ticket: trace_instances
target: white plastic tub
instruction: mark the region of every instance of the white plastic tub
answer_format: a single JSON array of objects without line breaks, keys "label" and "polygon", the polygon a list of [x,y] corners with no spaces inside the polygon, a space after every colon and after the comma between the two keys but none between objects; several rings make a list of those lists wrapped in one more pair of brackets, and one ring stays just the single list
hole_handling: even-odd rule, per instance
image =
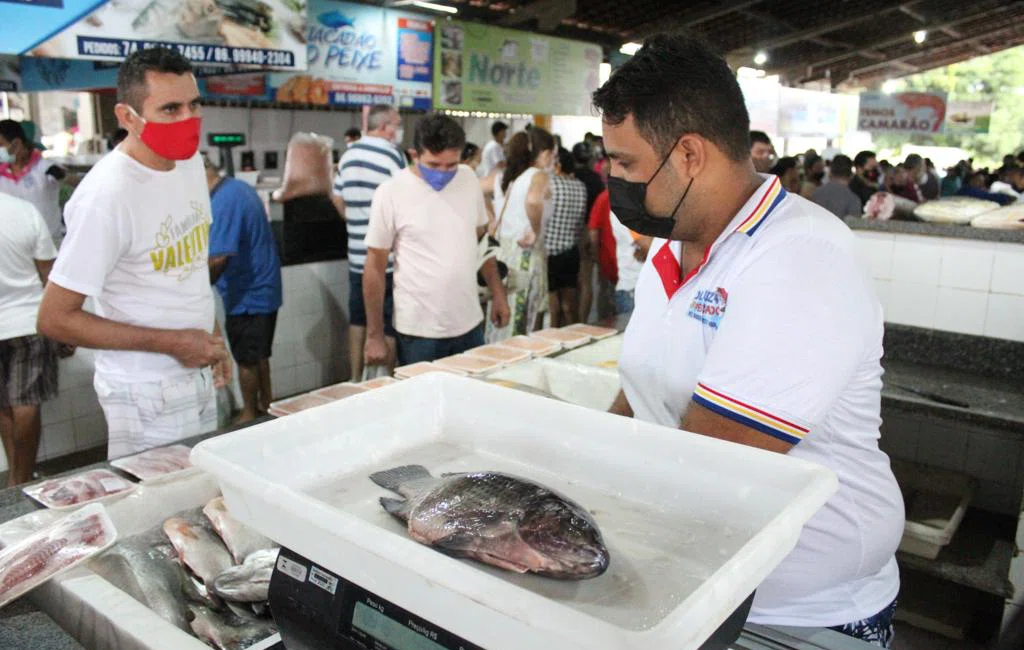
[{"label": "white plastic tub", "polygon": [[935,559],[944,547],[949,544],[962,521],[972,499],[976,484],[975,480],[964,474],[916,464],[893,460],[892,467],[903,494],[906,510],[906,522],[899,550],[929,559]]},{"label": "white plastic tub", "polygon": [[542,358],[519,364],[491,373],[487,379],[514,382],[544,391],[559,399],[575,404],[602,411],[607,411],[614,401],[620,389],[620,381],[617,371],[585,366],[550,359]]},{"label": "white plastic tub", "polygon": [[554,358],[559,361],[565,361],[588,366],[592,366],[617,371],[619,360],[621,354],[623,335],[617,335],[562,354]]},{"label": "white plastic tub", "polygon": [[[837,479],[829,470],[799,460],[672,429],[654,426],[460,377],[431,374],[203,442],[194,449],[192,461],[217,477],[228,505],[236,517],[318,564],[488,650],[520,650],[524,648],[690,650],[698,647],[794,547],[803,525],[837,489]],[[388,493],[367,479],[371,472],[407,463],[421,463],[435,473],[491,469],[531,478],[562,492],[593,512],[611,553],[611,566],[601,578],[569,583],[511,573],[446,556],[409,538],[403,525],[382,510],[377,500]]]}]

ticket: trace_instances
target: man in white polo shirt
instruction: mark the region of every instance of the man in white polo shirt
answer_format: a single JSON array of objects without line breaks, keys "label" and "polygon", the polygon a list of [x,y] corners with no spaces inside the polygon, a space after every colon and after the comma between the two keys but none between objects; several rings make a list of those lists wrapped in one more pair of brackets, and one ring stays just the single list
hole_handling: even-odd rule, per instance
[{"label": "man in white polo shirt", "polygon": [[857,261],[854,238],[846,226],[816,205],[784,191],[777,177],[757,174],[749,157],[749,119],[739,86],[724,60],[690,35],[656,35],[594,95],[594,103],[603,113],[605,146],[612,163],[609,187],[612,210],[629,229],[655,238],[635,291],[635,310],[626,332],[620,365],[623,390],[612,411],[652,422],[821,463],[839,475],[839,491],[805,527],[796,548],[758,588],[750,620],[757,623],[832,628],[883,647],[889,647],[899,579],[895,556],[903,528],[903,501],[886,456],[878,449],[883,321],[872,283]]},{"label": "man in white polo shirt", "polygon": [[483,344],[483,313],[480,306],[476,277],[478,265],[493,294],[492,318],[498,327],[507,325],[510,312],[494,257],[479,265],[478,241],[485,233],[488,217],[480,184],[472,169],[459,163],[466,136],[462,128],[452,117],[432,113],[418,122],[414,138],[418,157],[417,166],[400,170],[377,188],[373,198],[366,241],[367,255],[363,281],[367,320],[366,365],[383,364],[387,358],[384,326],[385,274],[389,253],[394,250],[395,328],[398,334],[398,361],[403,365],[450,356]]}]

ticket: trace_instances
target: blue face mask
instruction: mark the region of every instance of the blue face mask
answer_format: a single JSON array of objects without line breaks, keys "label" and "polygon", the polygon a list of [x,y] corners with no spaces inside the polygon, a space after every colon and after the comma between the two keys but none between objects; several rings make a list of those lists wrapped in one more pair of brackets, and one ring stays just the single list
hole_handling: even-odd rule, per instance
[{"label": "blue face mask", "polygon": [[421,178],[436,191],[440,192],[450,183],[457,173],[457,168],[450,171],[437,170],[426,167],[421,164],[417,164]]}]

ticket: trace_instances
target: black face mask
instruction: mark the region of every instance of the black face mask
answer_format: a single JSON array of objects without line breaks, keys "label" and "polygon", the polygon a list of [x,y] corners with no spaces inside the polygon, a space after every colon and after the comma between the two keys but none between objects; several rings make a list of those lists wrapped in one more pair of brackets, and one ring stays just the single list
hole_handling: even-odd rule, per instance
[{"label": "black face mask", "polygon": [[613,176],[608,179],[608,187],[611,210],[624,226],[641,235],[669,239],[676,222],[676,214],[692,186],[692,179],[669,216],[664,217],[648,214],[645,204],[647,186],[656,178],[671,156],[671,151],[647,182],[632,182]]}]

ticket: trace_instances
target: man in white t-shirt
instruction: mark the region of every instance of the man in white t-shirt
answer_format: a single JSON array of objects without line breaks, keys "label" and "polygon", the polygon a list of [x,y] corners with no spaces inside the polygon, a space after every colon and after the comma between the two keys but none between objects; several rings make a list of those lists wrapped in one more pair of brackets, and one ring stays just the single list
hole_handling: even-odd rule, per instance
[{"label": "man in white t-shirt", "polygon": [[44,286],[57,253],[51,238],[51,232],[38,210],[27,201],[0,192],[0,331],[0,431],[9,466],[9,487],[31,480],[41,435],[40,404],[56,396],[58,387],[58,365],[56,344],[37,334],[36,321]]},{"label": "man in white t-shirt", "polygon": [[594,104],[602,111],[605,143],[612,165],[609,189],[612,209],[627,228],[655,238],[635,291],[635,309],[626,334],[619,365],[623,388],[613,412],[818,463],[838,474],[839,490],[805,526],[795,549],[758,588],[750,618],[755,623],[832,628],[888,648],[899,582],[895,553],[904,527],[903,501],[885,454],[878,449],[883,321],[873,284],[858,261],[855,240],[847,227],[814,204],[784,191],[777,177],[756,174],[749,155],[748,117],[740,88],[725,61],[692,36],[656,34],[594,94]]},{"label": "man in white t-shirt", "polygon": [[[130,135],[92,168],[77,188],[64,213],[68,231],[47,286],[39,316],[39,332],[59,341],[97,349],[94,384],[109,427],[108,458],[133,453],[217,428],[215,386],[228,382],[231,369],[224,344],[215,323],[213,298],[208,276],[208,250],[211,210],[203,164],[198,149],[200,126],[200,94],[188,60],[175,50],[158,48],[136,51],[123,62],[118,75],[117,119]],[[95,299],[95,315],[82,309],[86,296]]]},{"label": "man in white t-shirt", "polygon": [[415,145],[418,155],[417,166],[400,170],[377,188],[372,201],[363,284],[367,319],[366,366],[384,364],[389,353],[384,338],[385,275],[389,253],[394,250],[394,327],[397,332],[399,363],[403,365],[459,354],[484,343],[483,320],[476,280],[478,266],[493,294],[492,318],[497,326],[504,327],[510,318],[506,295],[493,256],[479,267],[478,241],[485,233],[488,217],[480,184],[471,168],[459,163],[466,136],[459,123],[446,115],[434,114],[424,117],[416,126]]},{"label": "man in white t-shirt", "polygon": [[486,178],[493,172],[504,168],[505,164],[505,155],[504,146],[508,131],[508,125],[500,121],[496,121],[491,125],[492,140],[486,143],[483,150],[480,165],[478,166],[477,173],[480,178]]}]

